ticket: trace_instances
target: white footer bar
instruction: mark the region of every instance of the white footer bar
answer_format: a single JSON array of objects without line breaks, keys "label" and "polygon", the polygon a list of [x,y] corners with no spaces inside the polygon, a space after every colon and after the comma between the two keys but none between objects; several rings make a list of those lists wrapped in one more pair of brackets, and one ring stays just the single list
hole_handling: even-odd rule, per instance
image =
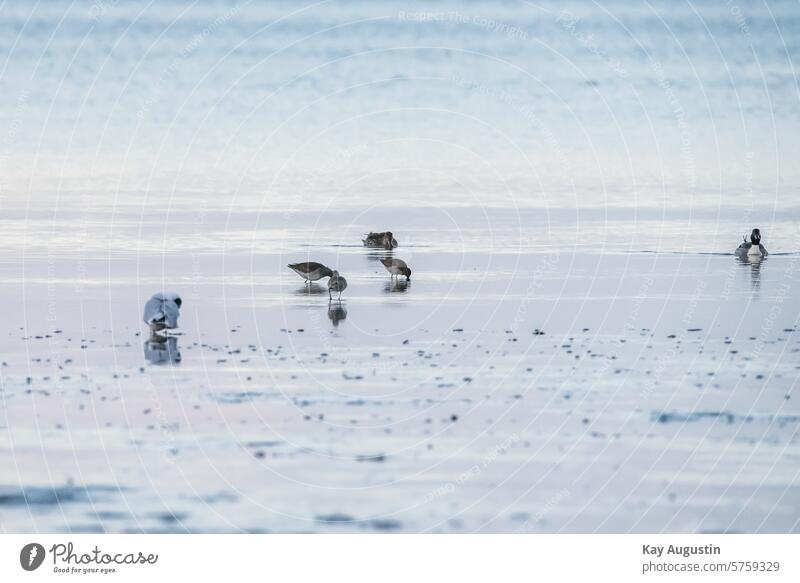
[{"label": "white footer bar", "polygon": [[135,581],[160,582],[221,580],[233,582],[266,581],[386,582],[433,581],[483,582],[586,581],[739,581],[800,582],[800,535],[558,535],[0,535],[0,581]]}]

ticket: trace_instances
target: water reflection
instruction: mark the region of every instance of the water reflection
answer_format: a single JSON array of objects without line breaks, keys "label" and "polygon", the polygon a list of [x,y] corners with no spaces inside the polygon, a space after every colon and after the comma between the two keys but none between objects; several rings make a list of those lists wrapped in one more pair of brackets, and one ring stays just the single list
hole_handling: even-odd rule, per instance
[{"label": "water reflection", "polygon": [[407,291],[411,284],[410,280],[393,279],[387,282],[384,286],[384,293],[404,293]]},{"label": "water reflection", "polygon": [[299,295],[318,295],[323,294],[327,292],[327,287],[323,287],[318,284],[312,282],[312,283],[304,285],[294,291],[294,294]]},{"label": "water reflection", "polygon": [[328,307],[328,317],[332,323],[334,327],[338,326],[340,321],[346,319],[347,315],[347,311],[341,301],[331,300]]},{"label": "water reflection", "polygon": [[765,259],[760,256],[755,256],[746,255],[742,256],[737,256],[737,262],[745,269],[749,269],[750,281],[751,287],[753,291],[759,291],[761,283],[761,266]]},{"label": "water reflection", "polygon": [[393,249],[370,248],[366,254],[368,261],[375,261],[379,262],[383,259],[390,258],[393,256]]},{"label": "water reflection", "polygon": [[154,365],[177,364],[181,362],[181,357],[178,345],[178,338],[175,336],[162,336],[154,334],[149,339],[144,342],[144,357],[147,362]]}]

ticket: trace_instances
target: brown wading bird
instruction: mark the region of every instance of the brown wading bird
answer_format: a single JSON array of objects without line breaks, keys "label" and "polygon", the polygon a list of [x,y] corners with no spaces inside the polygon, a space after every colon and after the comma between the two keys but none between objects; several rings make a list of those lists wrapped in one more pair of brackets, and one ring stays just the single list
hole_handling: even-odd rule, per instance
[{"label": "brown wading bird", "polygon": [[371,247],[392,249],[398,246],[398,242],[393,236],[392,232],[370,232],[362,241],[365,247]]},{"label": "brown wading bird", "polygon": [[307,284],[313,281],[316,281],[325,277],[330,277],[334,272],[322,264],[315,262],[306,262],[300,263],[288,264],[288,267],[305,279]]},{"label": "brown wading bird", "polygon": [[334,270],[330,278],[328,283],[329,293],[329,298],[332,298],[332,292],[338,292],[339,299],[341,299],[341,294],[347,287],[347,283],[346,279],[342,276],[340,276],[338,271]]},{"label": "brown wading bird", "polygon": [[404,275],[407,281],[410,280],[411,270],[406,263],[406,262],[400,259],[390,258],[380,260],[392,277]]}]

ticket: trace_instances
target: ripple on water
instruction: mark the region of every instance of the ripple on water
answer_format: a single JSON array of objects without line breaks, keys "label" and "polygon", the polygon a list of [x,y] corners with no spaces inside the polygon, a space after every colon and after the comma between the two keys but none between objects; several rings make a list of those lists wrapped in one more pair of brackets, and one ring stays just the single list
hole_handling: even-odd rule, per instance
[{"label": "ripple on water", "polygon": [[652,415],[652,420],[662,424],[673,423],[680,423],[697,422],[705,420],[719,420],[727,424],[759,422],[771,424],[775,424],[780,428],[800,422],[800,415],[787,414],[789,415],[753,414],[741,415],[729,412],[721,411],[698,411],[689,413],[677,412],[654,412]]},{"label": "ripple on water", "polygon": [[240,392],[233,392],[211,393],[207,396],[214,401],[223,404],[239,404],[260,399],[266,399],[270,398],[281,397],[279,393],[252,391],[244,391]]},{"label": "ripple on water", "polygon": [[341,524],[354,523],[356,519],[352,516],[344,513],[334,512],[334,513],[319,515],[315,515],[315,521],[319,523],[326,524]]},{"label": "ripple on water", "polygon": [[120,487],[107,485],[100,485],[78,486],[66,485],[64,486],[42,486],[0,487],[0,507],[55,506],[70,503],[93,503],[106,500],[112,495],[119,493],[125,489]]}]

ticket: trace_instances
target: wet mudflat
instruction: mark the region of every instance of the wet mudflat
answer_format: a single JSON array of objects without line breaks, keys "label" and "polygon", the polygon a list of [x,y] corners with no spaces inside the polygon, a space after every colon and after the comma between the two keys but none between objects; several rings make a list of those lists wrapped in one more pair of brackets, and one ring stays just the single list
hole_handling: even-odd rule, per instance
[{"label": "wet mudflat", "polygon": [[[796,394],[800,357],[797,278],[800,256],[775,254],[759,264],[743,264],[724,254],[632,252],[576,246],[570,251],[533,243],[481,245],[481,231],[458,231],[459,244],[434,239],[421,229],[407,232],[395,254],[415,269],[410,282],[393,283],[377,258],[383,254],[336,240],[270,241],[270,235],[228,233],[232,248],[221,252],[176,245],[167,252],[55,248],[4,258],[2,361],[0,393],[0,528],[6,532],[796,532],[800,515],[800,413]],[[139,318],[144,299],[161,288],[179,291],[184,299],[179,333],[166,340],[150,338]],[[337,267],[350,283],[341,303],[329,301],[325,284],[307,287],[284,264],[310,258]],[[258,242],[249,252],[236,247],[249,236]]]}]

